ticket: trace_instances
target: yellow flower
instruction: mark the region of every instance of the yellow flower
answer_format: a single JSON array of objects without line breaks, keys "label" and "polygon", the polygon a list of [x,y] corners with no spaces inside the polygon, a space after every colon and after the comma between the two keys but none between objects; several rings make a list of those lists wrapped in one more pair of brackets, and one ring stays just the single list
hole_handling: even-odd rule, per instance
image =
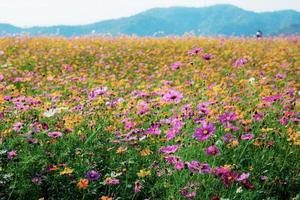
[{"label": "yellow flower", "polygon": [[141,170],[137,173],[138,177],[143,178],[147,176],[150,176],[151,175],[151,171],[149,170],[145,170],[143,169]]},{"label": "yellow flower", "polygon": [[141,156],[147,156],[151,154],[153,152],[148,148],[141,150],[140,153]]},{"label": "yellow flower", "polygon": [[127,151],[127,147],[119,147],[117,150],[118,155],[119,154],[123,154]]},{"label": "yellow flower", "polygon": [[74,170],[68,167],[65,167],[63,171],[60,172],[60,175],[69,174],[73,173]]}]

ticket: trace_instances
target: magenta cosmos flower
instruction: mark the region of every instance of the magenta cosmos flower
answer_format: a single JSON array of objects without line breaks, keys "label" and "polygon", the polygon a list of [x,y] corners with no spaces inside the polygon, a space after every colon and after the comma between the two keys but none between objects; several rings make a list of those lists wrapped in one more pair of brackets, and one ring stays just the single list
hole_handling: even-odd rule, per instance
[{"label": "magenta cosmos flower", "polygon": [[248,61],[246,58],[242,58],[240,59],[239,59],[235,62],[233,66],[239,68],[239,67],[243,67]]},{"label": "magenta cosmos flower", "polygon": [[220,154],[220,150],[214,145],[211,146],[210,146],[206,149],[206,153],[209,155],[215,156],[213,155],[219,155]]},{"label": "magenta cosmos flower", "polygon": [[50,137],[54,138],[58,138],[62,136],[62,133],[57,131],[53,131],[55,132],[49,132],[47,135]]},{"label": "magenta cosmos flower", "polygon": [[208,139],[215,131],[215,128],[213,123],[208,123],[205,121],[201,121],[202,126],[201,128],[197,128],[193,136],[195,138],[200,141],[204,141]]},{"label": "magenta cosmos flower", "polygon": [[226,124],[224,123],[235,121],[237,117],[237,114],[230,112],[225,112],[224,114],[219,116],[219,120],[222,124]]},{"label": "magenta cosmos flower", "polygon": [[201,163],[198,161],[190,161],[192,162],[187,162],[187,166],[189,170],[193,173],[202,173],[200,174],[210,173],[211,169],[209,165],[210,164],[205,163]]},{"label": "magenta cosmos flower", "polygon": [[172,89],[170,90],[166,93],[164,94],[162,99],[163,99],[164,102],[170,103],[174,103],[176,104],[180,102],[182,98],[182,94],[179,92]]},{"label": "magenta cosmos flower", "polygon": [[255,136],[252,134],[249,133],[241,135],[241,139],[244,140],[250,140]]},{"label": "magenta cosmos flower", "polygon": [[213,55],[211,54],[205,54],[201,57],[205,60],[211,60],[213,57]]},{"label": "magenta cosmos flower", "polygon": [[90,181],[95,181],[99,179],[100,177],[100,173],[94,170],[90,170],[92,171],[88,171],[86,174],[86,178]]},{"label": "magenta cosmos flower", "polygon": [[159,151],[162,153],[167,154],[175,153],[178,149],[179,147],[179,145],[170,145],[172,146],[161,147]]},{"label": "magenta cosmos flower", "polygon": [[175,70],[179,69],[183,64],[182,62],[178,61],[174,63],[171,65],[171,67],[174,71]]}]

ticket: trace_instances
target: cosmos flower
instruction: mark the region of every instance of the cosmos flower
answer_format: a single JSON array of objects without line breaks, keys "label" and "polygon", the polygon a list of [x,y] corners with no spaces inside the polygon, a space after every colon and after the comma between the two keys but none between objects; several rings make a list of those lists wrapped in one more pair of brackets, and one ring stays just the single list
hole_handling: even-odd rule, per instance
[{"label": "cosmos flower", "polygon": [[207,61],[212,59],[213,57],[213,55],[211,54],[205,54],[201,57],[205,60],[207,60]]},{"label": "cosmos flower", "polygon": [[167,103],[172,103],[177,104],[181,101],[182,97],[183,97],[181,93],[172,89],[170,90],[164,94],[162,100]]},{"label": "cosmos flower", "polygon": [[160,125],[158,124],[154,124],[156,125],[152,125],[149,129],[146,130],[146,134],[153,135],[160,135],[161,134],[161,130],[159,129]]},{"label": "cosmos flower", "polygon": [[80,189],[86,189],[87,188],[89,184],[89,180],[87,179],[80,179],[77,183],[77,187]]},{"label": "cosmos flower", "polygon": [[195,191],[189,192],[189,189],[186,187],[185,187],[180,190],[180,194],[184,197],[190,199],[194,199],[196,196],[196,192]]},{"label": "cosmos flower", "polygon": [[134,191],[135,193],[139,193],[141,191],[142,187],[142,185],[140,181],[138,179],[136,182],[135,180],[135,184]]},{"label": "cosmos flower", "polygon": [[222,124],[226,124],[227,122],[231,122],[236,120],[237,114],[236,114],[232,112],[225,112],[224,114],[219,116],[219,120]]},{"label": "cosmos flower", "polygon": [[47,136],[48,135],[50,137],[54,138],[58,138],[62,136],[62,133],[58,131],[53,131],[55,132],[48,132]]},{"label": "cosmos flower", "polygon": [[101,175],[100,174],[98,171],[92,170],[90,171],[88,171],[85,176],[89,181],[95,181],[99,179]]},{"label": "cosmos flower", "polygon": [[12,129],[17,132],[18,132],[22,129],[23,125],[23,123],[19,122],[17,122],[13,124],[13,128]]},{"label": "cosmos flower", "polygon": [[250,175],[250,173],[242,173],[237,179],[237,181],[243,181],[247,179]]},{"label": "cosmos flower", "polygon": [[201,121],[202,128],[201,126],[201,128],[197,128],[193,136],[193,137],[199,141],[204,141],[208,139],[213,133],[214,135],[215,129],[214,124],[212,123],[208,123],[205,121]]},{"label": "cosmos flower", "polygon": [[239,59],[232,65],[237,68],[242,67],[249,61],[245,58],[240,58],[242,59]]},{"label": "cosmos flower", "polygon": [[121,180],[114,178],[109,177],[105,179],[104,182],[105,185],[117,185],[121,182],[119,181]]},{"label": "cosmos flower", "polygon": [[170,145],[172,146],[161,147],[159,151],[162,153],[167,154],[175,153],[179,148],[181,146],[177,145]]},{"label": "cosmos flower", "polygon": [[37,173],[36,175],[32,177],[31,182],[36,185],[41,185],[42,183],[42,178],[41,174]]},{"label": "cosmos flower", "polygon": [[198,161],[190,161],[192,162],[187,162],[188,169],[193,173],[202,173],[202,174],[206,173],[210,173],[211,169],[209,165],[210,164],[205,163],[201,163]]},{"label": "cosmos flower", "polygon": [[137,110],[138,110],[137,114],[142,115],[146,113],[150,110],[148,103],[144,101],[142,101],[138,103],[137,106]]},{"label": "cosmos flower", "polygon": [[171,65],[171,67],[174,71],[175,70],[179,69],[183,64],[181,61],[178,61],[174,63]]},{"label": "cosmos flower", "polygon": [[188,51],[188,55],[192,56],[197,55],[201,55],[203,53],[204,49],[202,48],[196,47]]},{"label": "cosmos flower", "polygon": [[250,140],[255,136],[253,134],[249,133],[241,135],[241,139],[244,140]]},{"label": "cosmos flower", "polygon": [[12,159],[17,156],[17,151],[16,150],[12,150],[8,152],[7,153],[7,158],[11,160]]},{"label": "cosmos flower", "polygon": [[206,150],[206,153],[209,155],[215,156],[213,155],[219,155],[220,154],[220,150],[214,145],[209,146]]}]

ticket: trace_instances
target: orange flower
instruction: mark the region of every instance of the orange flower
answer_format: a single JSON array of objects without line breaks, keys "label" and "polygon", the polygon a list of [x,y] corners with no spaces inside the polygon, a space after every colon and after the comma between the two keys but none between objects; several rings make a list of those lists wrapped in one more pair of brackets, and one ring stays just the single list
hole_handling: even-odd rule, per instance
[{"label": "orange flower", "polygon": [[77,187],[80,189],[86,189],[87,188],[89,183],[88,179],[80,179],[77,184]]},{"label": "orange flower", "polygon": [[102,200],[113,200],[113,197],[103,196],[99,199]]}]

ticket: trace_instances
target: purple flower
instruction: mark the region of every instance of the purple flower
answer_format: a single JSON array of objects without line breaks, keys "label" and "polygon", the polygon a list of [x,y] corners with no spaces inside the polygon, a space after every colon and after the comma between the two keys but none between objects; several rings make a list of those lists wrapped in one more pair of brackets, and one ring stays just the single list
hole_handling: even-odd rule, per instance
[{"label": "purple flower", "polygon": [[241,139],[244,140],[250,140],[255,136],[252,134],[249,133],[241,135]]},{"label": "purple flower", "polygon": [[179,92],[172,89],[171,90],[163,95],[163,98],[162,98],[164,102],[170,103],[174,103],[176,104],[180,102],[182,98],[182,94]]},{"label": "purple flower", "polygon": [[206,153],[209,155],[219,155],[220,153],[219,149],[214,145],[211,145],[213,146],[209,146],[206,150]]},{"label": "purple flower", "polygon": [[200,171],[200,165],[201,165],[199,161],[190,161],[192,162],[187,162],[188,169],[193,173],[201,172]]},{"label": "purple flower", "polygon": [[137,193],[141,191],[142,187],[142,185],[140,181],[139,180],[135,181],[135,183],[134,192]]},{"label": "purple flower", "polygon": [[213,55],[211,54],[205,54],[201,57],[205,60],[211,60],[213,57]]},{"label": "purple flower", "polygon": [[179,147],[179,145],[170,145],[172,146],[161,147],[159,151],[162,153],[167,154],[175,153],[178,149]]},{"label": "purple flower", "polygon": [[179,69],[183,64],[183,63],[179,61],[174,63],[171,65],[171,67],[174,71],[175,70]]},{"label": "purple flower", "polygon": [[173,165],[180,161],[180,158],[178,156],[174,156],[170,155],[172,156],[167,156],[165,157],[165,161],[169,164],[173,164]]},{"label": "purple flower", "polygon": [[282,98],[282,95],[278,94],[276,95],[268,96],[263,98],[263,101],[270,103],[272,103]]},{"label": "purple flower", "polygon": [[188,55],[193,56],[194,55],[198,55],[196,54],[200,55],[204,50],[205,49],[201,48],[196,47],[188,51]]},{"label": "purple flower", "polygon": [[54,138],[58,138],[62,136],[62,133],[57,131],[53,131],[55,132],[49,132],[47,135],[50,137]]},{"label": "purple flower", "polygon": [[199,103],[198,105],[198,109],[200,113],[200,114],[209,115],[210,111],[211,110],[207,107],[211,104],[207,102],[203,102],[205,103]]},{"label": "purple flower", "polygon": [[9,151],[7,154],[7,158],[11,160],[12,159],[17,156],[17,151],[15,150],[11,150],[13,151]]},{"label": "purple flower", "polygon": [[205,163],[201,163],[197,161],[190,161],[192,162],[187,162],[187,165],[189,169],[192,173],[202,173],[202,174],[206,173],[210,173],[211,169],[209,165],[210,164]]},{"label": "purple flower", "polygon": [[280,74],[280,73],[276,75],[276,78],[281,79],[283,79],[287,76],[284,74]]},{"label": "purple flower", "polygon": [[235,62],[233,66],[239,68],[237,67],[242,67],[249,61],[245,58],[240,58],[242,59],[239,59]]},{"label": "purple flower", "polygon": [[161,130],[158,128],[160,127],[159,124],[154,124],[156,125],[152,125],[149,129],[146,130],[146,134],[155,135],[160,135],[161,134]]},{"label": "purple flower", "polygon": [[180,194],[184,197],[190,199],[192,199],[196,197],[196,192],[194,191],[190,192],[188,188],[189,187],[185,187],[180,190]]},{"label": "purple flower", "polygon": [[98,172],[94,170],[90,170],[92,171],[88,171],[86,174],[86,178],[90,181],[95,181],[99,179],[100,177],[100,176],[99,172]]},{"label": "purple flower", "polygon": [[234,136],[232,134],[228,133],[226,133],[223,137],[224,142],[228,143],[232,141],[233,138],[234,140]]},{"label": "purple flower", "polygon": [[111,178],[106,178],[104,182],[106,185],[116,185],[120,183],[120,180],[119,179]]},{"label": "purple flower", "polygon": [[236,114],[231,112],[232,113],[228,112],[223,113],[225,114],[219,116],[219,120],[222,124],[226,124],[227,122],[231,122],[236,120],[237,115]]},{"label": "purple flower", "polygon": [[33,184],[37,185],[41,185],[42,181],[42,176],[41,175],[37,173],[35,176],[33,176],[31,180]]},{"label": "purple flower", "polygon": [[23,123],[19,122],[17,122],[13,124],[13,128],[12,129],[17,132],[18,132],[22,129]]},{"label": "purple flower", "polygon": [[250,175],[250,173],[242,173],[237,179],[237,181],[243,181],[247,179]]},{"label": "purple flower", "polygon": [[176,170],[180,170],[184,169],[184,165],[185,167],[184,162],[180,161],[178,162],[176,162],[174,166]]},{"label": "purple flower", "polygon": [[200,141],[204,141],[208,139],[215,131],[215,128],[213,123],[208,123],[205,121],[201,121],[202,126],[201,128],[197,128],[193,136],[195,138]]},{"label": "purple flower", "polygon": [[268,180],[268,177],[266,176],[260,176],[260,180],[264,181]]}]

